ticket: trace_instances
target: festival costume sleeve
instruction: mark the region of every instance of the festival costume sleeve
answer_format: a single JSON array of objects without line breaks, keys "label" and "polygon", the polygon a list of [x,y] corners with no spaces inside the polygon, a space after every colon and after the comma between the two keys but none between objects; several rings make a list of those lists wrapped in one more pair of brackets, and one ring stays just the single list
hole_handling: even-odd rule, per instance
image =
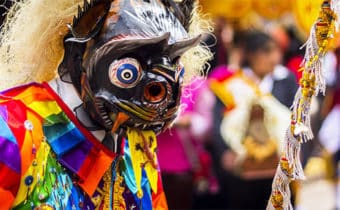
[{"label": "festival costume sleeve", "polygon": [[65,168],[71,171],[79,179],[78,184],[90,197],[94,192],[105,171],[109,168],[115,155],[108,151],[98,142],[94,140],[90,133],[85,131],[83,127],[73,118],[70,110],[58,98],[50,88],[46,85],[32,84],[11,89],[1,93],[0,110],[0,190],[1,194],[0,199],[0,209],[6,209],[13,207],[25,208],[25,200],[33,196],[39,177],[45,180],[43,173],[47,169],[45,164],[52,153],[57,157],[59,163]]}]

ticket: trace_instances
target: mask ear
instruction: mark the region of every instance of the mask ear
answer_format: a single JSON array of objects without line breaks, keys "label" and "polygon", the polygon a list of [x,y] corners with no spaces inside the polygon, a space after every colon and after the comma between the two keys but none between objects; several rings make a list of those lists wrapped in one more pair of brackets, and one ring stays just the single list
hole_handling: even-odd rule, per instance
[{"label": "mask ear", "polygon": [[96,36],[100,31],[104,23],[106,17],[110,8],[110,6],[113,0],[90,0],[90,4],[87,0],[84,0],[84,5],[82,9],[79,5],[78,8],[78,15],[74,17],[73,24],[68,26],[73,37],[71,37],[65,40],[67,42],[86,42]]}]

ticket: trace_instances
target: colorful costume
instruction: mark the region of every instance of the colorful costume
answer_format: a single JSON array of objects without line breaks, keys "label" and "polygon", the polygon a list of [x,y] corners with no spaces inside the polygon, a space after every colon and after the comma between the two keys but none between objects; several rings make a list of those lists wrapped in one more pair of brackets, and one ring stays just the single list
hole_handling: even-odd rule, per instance
[{"label": "colorful costume", "polygon": [[[78,13],[69,27],[68,33],[63,36],[64,54],[58,69],[60,78],[47,82],[30,84],[6,90],[0,94],[0,208],[31,209],[168,209],[163,191],[156,153],[157,144],[156,135],[168,128],[175,118],[180,101],[181,89],[184,78],[184,67],[179,58],[194,45],[193,54],[210,54],[199,45],[200,35],[191,37],[188,33],[191,19],[195,13],[195,1],[185,1],[177,3],[173,1],[105,0],[93,0],[89,3],[85,0],[82,9],[79,5]],[[40,4],[35,1],[27,1],[22,10]],[[1,48],[7,44],[3,39]],[[3,62],[8,64],[13,57]]]}]

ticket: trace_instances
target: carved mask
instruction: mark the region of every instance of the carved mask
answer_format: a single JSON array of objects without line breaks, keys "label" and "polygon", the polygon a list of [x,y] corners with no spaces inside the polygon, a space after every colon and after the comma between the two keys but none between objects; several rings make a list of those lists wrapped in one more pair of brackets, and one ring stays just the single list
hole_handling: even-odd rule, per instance
[{"label": "carved mask", "polygon": [[181,55],[190,48],[198,44],[200,37],[190,37],[187,32],[194,1],[184,1],[178,4],[171,0],[164,1],[156,0],[94,0],[89,3],[85,0],[83,8],[79,8],[79,14],[74,19],[73,24],[69,26],[70,32],[64,39],[65,52],[64,59],[59,68],[59,73],[62,78],[69,78],[77,89],[84,103],[84,107],[94,121],[102,127],[113,132],[117,132],[129,126],[143,130],[153,130],[156,134],[165,129],[175,118],[180,101],[181,89],[184,71],[180,61]]}]

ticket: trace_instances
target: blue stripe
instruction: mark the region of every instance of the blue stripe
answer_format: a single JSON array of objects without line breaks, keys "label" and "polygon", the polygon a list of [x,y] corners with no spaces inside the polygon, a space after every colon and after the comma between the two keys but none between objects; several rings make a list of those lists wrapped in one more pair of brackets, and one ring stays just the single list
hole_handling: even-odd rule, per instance
[{"label": "blue stripe", "polygon": [[76,129],[75,125],[71,122],[68,122],[65,126],[65,123],[56,123],[52,125],[49,126],[44,124],[43,128],[44,132],[44,134],[50,144],[61,137],[74,129]]},{"label": "blue stripe", "polygon": [[56,139],[52,142],[50,142],[50,145],[51,147],[58,157],[59,158],[64,154],[75,147],[82,142],[85,141],[85,137],[81,134],[79,130],[75,128]]},{"label": "blue stripe", "polygon": [[7,122],[3,119],[3,115],[0,115],[0,130],[1,136],[5,138],[15,144],[17,144],[16,138],[14,136],[12,132],[8,126]]}]

